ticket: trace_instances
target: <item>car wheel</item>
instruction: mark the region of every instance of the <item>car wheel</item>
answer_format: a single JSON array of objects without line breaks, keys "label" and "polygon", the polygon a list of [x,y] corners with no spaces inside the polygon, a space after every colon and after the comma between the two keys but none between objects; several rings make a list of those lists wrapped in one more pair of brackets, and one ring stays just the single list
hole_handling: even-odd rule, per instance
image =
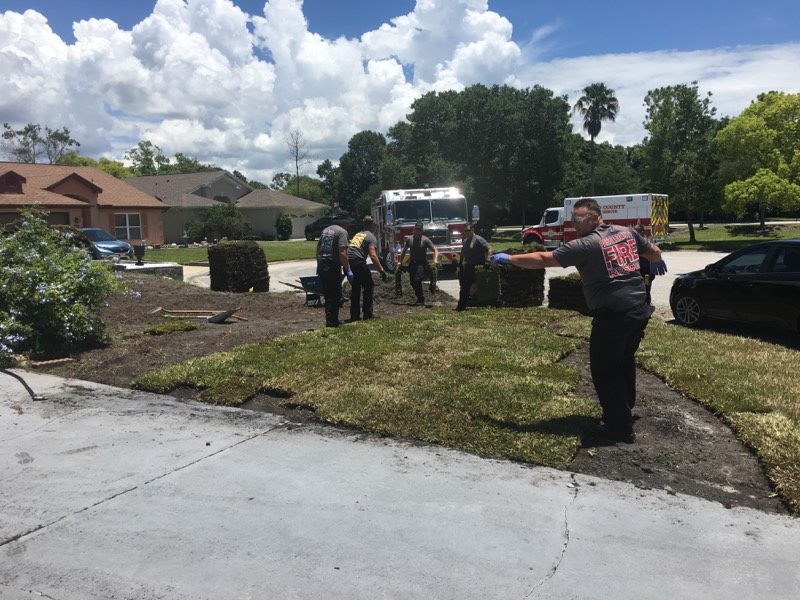
[{"label": "car wheel", "polygon": [[315,237],[312,232],[305,232],[305,237],[307,241],[314,241]]},{"label": "car wheel", "polygon": [[523,240],[523,244],[526,245],[537,244],[541,245],[543,243],[542,239],[536,236],[532,235],[528,236],[526,236]]},{"label": "car wheel", "polygon": [[703,315],[702,309],[700,304],[692,294],[683,294],[677,297],[672,307],[672,311],[675,318],[680,324],[689,327],[697,327],[702,323]]}]

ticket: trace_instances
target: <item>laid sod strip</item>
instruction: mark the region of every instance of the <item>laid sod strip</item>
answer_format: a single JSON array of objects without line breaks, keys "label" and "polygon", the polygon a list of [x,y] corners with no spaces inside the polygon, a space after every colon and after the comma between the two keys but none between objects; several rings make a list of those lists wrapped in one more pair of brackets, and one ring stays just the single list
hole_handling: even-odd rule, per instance
[{"label": "laid sod strip", "polygon": [[407,319],[364,322],[335,329],[302,333],[263,343],[251,344],[226,352],[192,360],[151,372],[134,382],[135,387],[164,393],[183,385],[201,389],[205,401],[236,406],[259,392],[292,395],[286,402],[313,407],[317,418],[379,434],[440,444],[486,456],[524,461],[560,468],[568,466],[577,449],[582,431],[599,415],[597,405],[571,396],[578,377],[576,370],[555,363],[565,355],[584,344],[584,340],[556,335],[551,325],[574,316],[570,312],[535,309],[469,311],[461,314],[435,309]]},{"label": "laid sod strip", "polygon": [[637,358],[644,367],[660,376],[671,386],[707,406],[729,424],[739,437],[756,452],[766,466],[767,473],[779,492],[789,503],[795,513],[800,515],[800,378],[797,374],[800,357],[799,351],[753,339],[705,331],[695,331],[654,320],[649,326]]}]

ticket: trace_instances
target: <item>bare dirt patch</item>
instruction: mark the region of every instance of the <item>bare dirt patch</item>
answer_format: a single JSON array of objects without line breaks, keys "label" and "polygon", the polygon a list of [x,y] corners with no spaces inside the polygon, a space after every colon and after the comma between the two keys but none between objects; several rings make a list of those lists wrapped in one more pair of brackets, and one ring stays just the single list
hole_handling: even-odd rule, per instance
[{"label": "bare dirt patch", "polygon": [[[303,293],[232,294],[216,292],[167,279],[148,276],[128,277],[128,293],[115,297],[99,314],[106,324],[111,342],[108,346],[83,352],[74,362],[39,366],[40,371],[127,388],[135,377],[163,365],[227,350],[236,346],[324,326],[324,308],[305,306]],[[656,377],[640,370],[635,444],[581,448],[570,468],[578,472],[632,483],[643,488],[655,488],[698,496],[730,506],[745,506],[776,513],[786,513],[785,507],[775,495],[757,460],[721,421],[696,403],[671,390]],[[145,330],[166,320],[161,314],[151,314],[155,308],[191,310],[221,310],[238,308],[237,314],[248,320],[214,324],[197,319],[197,329],[155,336],[145,334]],[[417,314],[427,308],[408,306],[411,297],[395,298],[393,280],[385,284],[377,283],[375,313],[381,319]],[[243,408],[280,414],[295,422],[314,421],[314,413],[303,406],[285,406],[283,398],[260,394],[244,403]],[[587,351],[581,350],[564,360],[583,374],[575,394],[596,399],[589,374]],[[431,305],[455,306],[455,300],[438,291],[431,299]],[[196,390],[186,388],[172,392],[177,398],[196,398]],[[349,316],[348,304],[339,313],[344,320]]]},{"label": "bare dirt patch", "polygon": [[[719,502],[727,507],[742,506],[775,513],[787,513],[786,507],[774,492],[757,457],[741,443],[726,425],[701,405],[673,390],[651,373],[637,369],[637,403],[634,411],[636,440],[635,444],[619,444],[607,446],[593,446],[588,443],[579,450],[570,467],[572,471],[631,483],[646,489],[653,488],[692,495]],[[589,370],[588,346],[564,358],[563,363],[578,369],[582,376],[574,394],[597,401]]]}]

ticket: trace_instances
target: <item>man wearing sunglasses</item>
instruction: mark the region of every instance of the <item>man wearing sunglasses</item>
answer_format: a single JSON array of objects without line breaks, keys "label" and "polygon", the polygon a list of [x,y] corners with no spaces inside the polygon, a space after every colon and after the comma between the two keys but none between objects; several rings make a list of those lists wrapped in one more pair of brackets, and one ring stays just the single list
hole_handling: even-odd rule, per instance
[{"label": "man wearing sunglasses", "polygon": [[634,443],[632,411],[636,396],[636,372],[635,355],[653,309],[649,304],[639,265],[640,256],[649,259],[653,272],[663,275],[667,267],[662,259],[660,249],[632,229],[603,223],[599,204],[592,198],[583,198],[574,203],[572,219],[578,238],[552,251],[515,255],[497,254],[492,257],[493,264],[507,264],[530,269],[575,266],[581,276],[584,295],[593,316],[590,344],[590,363],[592,379],[603,411],[602,423],[593,434],[611,442]]}]

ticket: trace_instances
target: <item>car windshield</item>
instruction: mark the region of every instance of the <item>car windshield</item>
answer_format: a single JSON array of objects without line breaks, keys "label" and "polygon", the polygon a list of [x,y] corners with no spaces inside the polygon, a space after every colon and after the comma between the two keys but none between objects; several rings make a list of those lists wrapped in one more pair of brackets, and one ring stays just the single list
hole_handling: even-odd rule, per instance
[{"label": "car windshield", "polygon": [[427,221],[431,221],[431,204],[429,200],[411,200],[395,203],[392,208],[395,221],[399,223],[407,222],[415,222],[418,220]]},{"label": "car windshield", "polygon": [[559,218],[559,210],[558,209],[554,210],[547,210],[544,214],[544,224],[549,224],[557,222]]},{"label": "car windshield", "polygon": [[116,238],[107,232],[101,229],[84,229],[80,231],[90,240],[94,242],[111,241],[116,241]]},{"label": "car windshield", "polygon": [[431,201],[432,215],[434,220],[445,221],[467,221],[467,207],[465,198],[452,198],[450,199],[437,199]]}]

